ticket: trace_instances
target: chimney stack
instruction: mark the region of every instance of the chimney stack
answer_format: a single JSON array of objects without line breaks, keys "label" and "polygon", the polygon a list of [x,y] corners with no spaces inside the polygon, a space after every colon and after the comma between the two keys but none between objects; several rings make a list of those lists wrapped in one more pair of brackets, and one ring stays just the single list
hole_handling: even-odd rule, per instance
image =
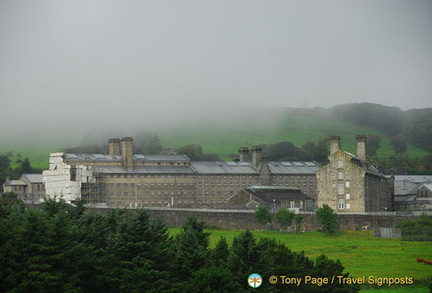
[{"label": "chimney stack", "polygon": [[121,151],[123,162],[123,167],[128,170],[132,170],[134,168],[133,155],[133,138],[131,137],[124,137],[122,138],[121,139]]},{"label": "chimney stack", "polygon": [[330,136],[329,140],[330,142],[330,155],[331,155],[336,152],[339,151],[340,147],[340,136]]},{"label": "chimney stack", "polygon": [[119,155],[121,154],[120,149],[120,139],[116,138],[111,138],[113,139],[109,139],[109,155]]},{"label": "chimney stack", "polygon": [[255,146],[253,147],[252,148],[252,163],[254,167],[258,167],[258,166],[261,161],[262,147],[260,146]]},{"label": "chimney stack", "polygon": [[240,147],[239,150],[239,161],[242,162],[246,162],[248,160],[248,156],[249,150],[247,147]]},{"label": "chimney stack", "polygon": [[363,166],[366,167],[367,158],[366,149],[366,144],[367,136],[365,135],[358,135],[356,136],[357,146],[357,156],[360,160]]}]

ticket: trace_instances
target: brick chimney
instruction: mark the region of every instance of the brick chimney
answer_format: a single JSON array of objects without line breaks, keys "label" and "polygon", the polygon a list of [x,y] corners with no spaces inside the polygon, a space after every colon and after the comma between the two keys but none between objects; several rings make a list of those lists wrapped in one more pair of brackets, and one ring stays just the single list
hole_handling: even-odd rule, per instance
[{"label": "brick chimney", "polygon": [[330,155],[331,155],[336,152],[339,151],[340,147],[340,136],[330,136],[329,140],[330,142]]},{"label": "brick chimney", "polygon": [[262,147],[260,146],[255,146],[253,147],[252,148],[252,163],[254,167],[258,167],[258,166],[261,161]]},{"label": "brick chimney", "polygon": [[121,153],[123,161],[123,167],[128,170],[132,170],[134,168],[133,155],[133,138],[131,137],[124,137],[120,139],[121,145]]},{"label": "brick chimney", "polygon": [[239,161],[242,162],[246,162],[248,160],[248,156],[249,150],[247,147],[240,147],[239,150]]},{"label": "brick chimney", "polygon": [[356,136],[357,148],[357,156],[360,160],[363,166],[366,167],[367,157],[366,150],[366,146],[367,136],[365,135],[358,135]]},{"label": "brick chimney", "polygon": [[262,164],[262,167],[260,171],[260,184],[263,186],[271,186],[271,174],[270,169],[268,163],[268,159],[266,156],[262,156],[261,160]]},{"label": "brick chimney", "polygon": [[116,138],[111,138],[113,139],[109,139],[108,144],[109,142],[109,154],[112,155],[119,155],[121,154],[120,149],[120,139]]}]

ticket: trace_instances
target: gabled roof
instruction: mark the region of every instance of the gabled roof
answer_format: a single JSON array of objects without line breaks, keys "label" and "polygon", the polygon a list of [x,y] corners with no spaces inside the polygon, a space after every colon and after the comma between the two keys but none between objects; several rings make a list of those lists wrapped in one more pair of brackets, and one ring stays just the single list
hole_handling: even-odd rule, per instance
[{"label": "gabled roof", "polygon": [[190,167],[186,166],[140,166],[136,167],[132,170],[128,170],[120,166],[94,166],[93,169],[95,173],[106,174],[194,174],[194,171]]},{"label": "gabled roof", "polygon": [[269,162],[268,167],[269,165],[270,172],[273,174],[313,174],[320,169],[320,166],[313,162]]},{"label": "gabled roof", "polygon": [[26,177],[31,183],[43,183],[43,175],[41,174],[22,174],[20,178]]},{"label": "gabled roof", "polygon": [[249,162],[236,162],[214,161],[191,161],[190,166],[199,174],[259,174],[258,170]]},{"label": "gabled roof", "polygon": [[25,186],[27,185],[24,181],[20,180],[7,180],[6,182],[5,180],[4,186]]},{"label": "gabled roof", "polygon": [[[72,154],[64,154],[64,158],[70,163],[91,162],[95,162],[94,169],[101,173],[185,173],[208,174],[228,174],[233,175],[237,174],[254,175],[260,175],[261,165],[257,168],[250,162],[228,161],[190,161],[186,155],[147,155],[135,154],[133,157],[135,162],[178,162],[183,163],[187,162],[189,166],[182,168],[178,166],[156,166],[152,167],[148,166],[135,166],[133,170],[127,170],[121,166],[116,166],[98,165],[97,162],[103,162],[107,163],[111,162],[116,163],[122,162],[122,155],[92,154]],[[269,169],[272,174],[305,174],[310,175],[315,173],[321,167],[313,162],[268,162]]]},{"label": "gabled roof", "polygon": [[413,195],[417,194],[418,190],[423,184],[428,184],[426,185],[432,184],[432,176],[428,175],[395,175],[394,185],[395,189],[395,195]]},{"label": "gabled roof", "polygon": [[426,184],[422,184],[419,188],[419,189],[423,187],[429,190],[430,191],[432,191],[432,183],[424,183]]},{"label": "gabled roof", "polygon": [[[97,154],[86,154],[68,153],[70,154],[65,154],[65,158],[69,161],[74,161],[79,162],[84,161],[111,162],[122,161],[122,155]],[[150,162],[188,162],[190,161],[188,157],[184,155],[152,155],[134,154],[133,157],[134,161],[141,162],[139,161]]]},{"label": "gabled roof", "polygon": [[392,176],[386,176],[381,173],[375,166],[372,165],[368,167],[367,172],[368,173],[373,175],[382,177],[386,178],[390,178]]},{"label": "gabled roof", "polygon": [[249,193],[265,202],[269,203],[273,203],[273,200],[280,202],[281,201],[285,201],[292,200],[301,201],[312,200],[312,198],[302,193],[300,189],[295,188],[272,186],[252,186],[247,188],[243,189],[245,192]]},{"label": "gabled roof", "polygon": [[395,181],[402,181],[406,180],[415,183],[432,182],[432,175],[395,175]]}]

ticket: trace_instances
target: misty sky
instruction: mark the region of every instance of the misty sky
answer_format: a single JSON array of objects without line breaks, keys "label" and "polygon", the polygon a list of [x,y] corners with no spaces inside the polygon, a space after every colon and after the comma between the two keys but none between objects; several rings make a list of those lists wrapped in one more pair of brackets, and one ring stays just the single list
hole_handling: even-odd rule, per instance
[{"label": "misty sky", "polygon": [[195,1],[175,0],[170,1],[50,0],[0,0],[0,130],[19,128],[23,124],[33,127],[52,125],[72,127],[89,121],[116,124],[125,121],[173,120],[183,116],[199,116],[202,109],[213,115],[226,111],[247,110],[246,106],[301,107],[306,104],[311,108],[317,106],[328,108],[338,104],[357,102],[370,102],[399,107],[404,109],[432,107],[432,0],[360,0],[320,1],[236,0]]}]

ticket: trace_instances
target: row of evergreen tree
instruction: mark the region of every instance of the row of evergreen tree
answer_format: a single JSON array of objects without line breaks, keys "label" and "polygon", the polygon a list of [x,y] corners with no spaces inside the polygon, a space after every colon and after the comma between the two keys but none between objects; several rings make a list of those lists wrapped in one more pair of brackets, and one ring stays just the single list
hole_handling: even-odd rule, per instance
[{"label": "row of evergreen tree", "polygon": [[105,215],[86,210],[82,205],[73,207],[61,201],[47,200],[39,208],[25,206],[12,192],[1,196],[0,201],[0,292],[249,292],[256,292],[248,284],[248,276],[253,273],[259,273],[263,278],[262,289],[266,292],[358,292],[359,288],[349,285],[303,285],[298,287],[279,283],[274,285],[270,284],[268,280],[271,275],[303,278],[307,276],[318,277],[348,276],[340,262],[331,260],[322,254],[314,262],[302,253],[295,253],[277,241],[266,238],[256,239],[250,231],[241,232],[233,241],[231,245],[222,237],[214,247],[209,246],[209,233],[205,231],[205,224],[190,217],[179,234],[171,236],[167,227],[160,219],[151,219],[145,210],[130,211],[120,210],[111,210]]}]

